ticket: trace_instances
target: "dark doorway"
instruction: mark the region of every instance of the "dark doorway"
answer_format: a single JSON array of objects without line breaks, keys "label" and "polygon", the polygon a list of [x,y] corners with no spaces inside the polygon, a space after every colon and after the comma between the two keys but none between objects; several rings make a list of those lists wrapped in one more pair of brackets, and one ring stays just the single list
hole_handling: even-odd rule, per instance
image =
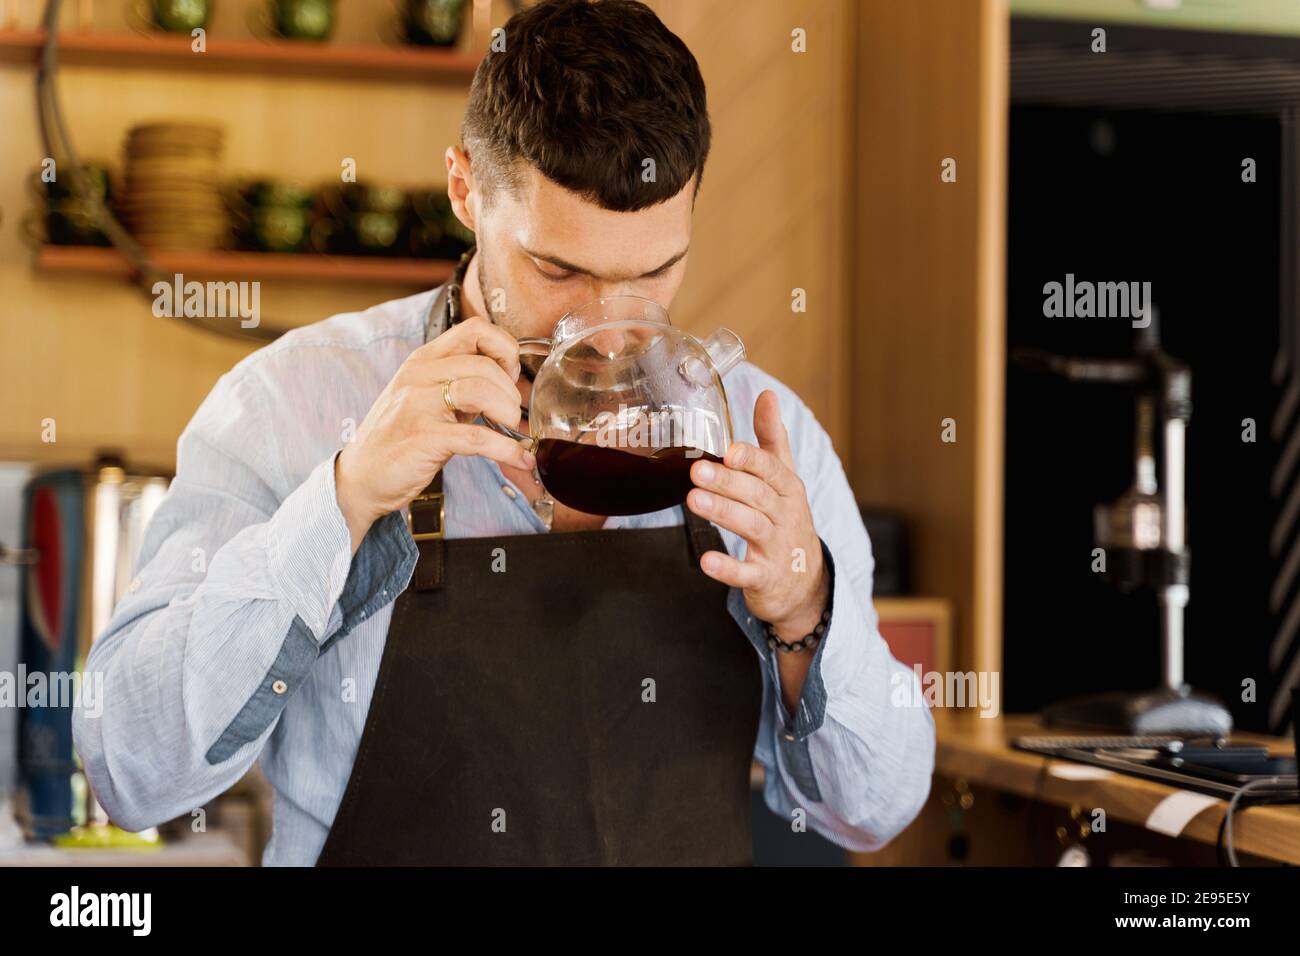
[{"label": "dark doorway", "polygon": [[[1192,413],[1188,436],[1188,536],[1191,576],[1185,650],[1187,682],[1222,697],[1242,729],[1267,729],[1268,649],[1276,627],[1268,605],[1278,562],[1268,549],[1276,505],[1270,494],[1270,476],[1278,455],[1268,429],[1279,394],[1271,373],[1278,351],[1280,298],[1281,120],[1259,115],[1020,105],[1011,108],[1008,235],[1008,350],[1029,346],[1080,357],[1132,355],[1138,331],[1124,318],[1045,318],[1044,284],[1052,281],[1150,282],[1164,348],[1192,368]],[[1134,483],[1134,395],[1124,386],[1067,384],[1007,363],[1004,701],[1008,711],[1032,711],[1051,701],[1091,691],[1153,688],[1160,679],[1160,615],[1151,592],[1121,593],[1092,571],[1093,505],[1115,499]],[[1258,681],[1260,703],[1242,703],[1242,680]],[[1243,442],[1243,419],[1256,421],[1256,442]],[[1245,158],[1254,159],[1256,182],[1242,182]]]}]

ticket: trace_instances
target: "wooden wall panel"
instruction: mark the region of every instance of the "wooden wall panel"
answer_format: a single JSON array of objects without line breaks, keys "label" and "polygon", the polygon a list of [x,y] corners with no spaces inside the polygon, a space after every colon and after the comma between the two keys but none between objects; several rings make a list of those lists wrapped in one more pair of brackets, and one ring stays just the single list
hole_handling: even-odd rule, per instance
[{"label": "wooden wall panel", "polygon": [[[695,52],[707,85],[714,140],[697,207],[688,276],[675,305],[676,321],[701,333],[724,323],[742,335],[752,360],[791,386],[818,416],[847,464],[849,432],[848,411],[849,262],[852,124],[852,4],[835,0],[756,0],[744,3],[656,0],[650,4]],[[807,312],[791,312],[791,295],[794,288],[806,290]],[[804,29],[808,51],[798,54],[791,49],[793,30]]]},{"label": "wooden wall panel", "polygon": [[[1008,19],[1004,0],[922,0],[912,3],[865,0],[859,6],[857,58],[857,177],[853,343],[851,477],[862,501],[903,511],[914,527],[915,591],[955,600],[958,668],[1000,669],[1001,358],[1003,349],[1005,122]],[[940,180],[944,159],[956,159],[956,182]],[[941,441],[942,421],[955,419],[957,441]]]}]

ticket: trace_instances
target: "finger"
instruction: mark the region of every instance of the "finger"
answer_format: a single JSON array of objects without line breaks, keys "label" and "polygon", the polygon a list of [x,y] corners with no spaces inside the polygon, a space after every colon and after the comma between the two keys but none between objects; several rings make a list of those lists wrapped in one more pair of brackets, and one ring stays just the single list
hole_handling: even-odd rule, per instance
[{"label": "finger", "polygon": [[775,523],[779,518],[782,500],[773,487],[754,475],[702,459],[691,467],[691,478],[695,485],[707,491],[712,491],[748,505],[764,514]]},{"label": "finger", "polygon": [[535,465],[535,458],[518,443],[484,426],[470,424],[438,422],[430,430],[430,440],[437,443],[444,451],[456,455],[485,457],[506,465],[531,471]]},{"label": "finger", "polygon": [[496,383],[477,376],[467,376],[429,384],[423,388],[428,395],[428,405],[437,417],[447,421],[457,420],[447,407],[444,395],[449,396],[457,411],[471,418],[479,413],[498,423],[514,427],[520,424],[522,416],[517,394],[512,385],[509,394]]},{"label": "finger", "polygon": [[770,389],[766,389],[759,396],[755,404],[754,421],[754,431],[760,447],[776,455],[785,465],[793,470],[794,464],[789,442],[788,434],[780,414],[779,402],[776,393]]},{"label": "finger", "polygon": [[752,562],[738,560],[732,556],[715,551],[707,551],[701,556],[700,565],[706,575],[725,584],[742,589],[757,588],[762,582],[762,570],[758,565]]},{"label": "finger", "polygon": [[693,488],[687,495],[687,503],[693,512],[755,544],[766,541],[774,528],[772,520],[761,512],[750,506],[718,494]]},{"label": "finger", "polygon": [[439,358],[454,354],[483,354],[497,362],[513,382],[519,377],[520,369],[518,342],[504,330],[481,317],[476,316],[454,326],[420,348],[417,352],[427,351],[427,357]]},{"label": "finger", "polygon": [[744,471],[761,479],[771,486],[782,496],[795,497],[802,495],[804,486],[794,471],[772,452],[743,442],[736,442],[729,447],[724,457],[724,464],[728,467]]},{"label": "finger", "polygon": [[491,381],[506,394],[513,397],[515,404],[519,406],[521,399],[517,386],[497,362],[486,356],[478,354],[459,354],[424,363],[417,366],[420,384],[439,382],[461,378],[478,377]]}]

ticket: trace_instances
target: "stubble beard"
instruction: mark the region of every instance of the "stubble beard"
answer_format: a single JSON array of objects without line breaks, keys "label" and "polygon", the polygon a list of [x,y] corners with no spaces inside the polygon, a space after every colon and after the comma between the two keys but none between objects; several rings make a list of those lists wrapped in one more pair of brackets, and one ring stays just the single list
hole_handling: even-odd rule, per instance
[{"label": "stubble beard", "polygon": [[[485,258],[481,256],[478,271],[478,279],[482,300],[490,321],[517,339],[521,338],[517,324],[509,314],[509,302],[505,311],[498,314],[492,307],[493,297],[490,293],[493,286],[488,277],[489,268],[486,263]],[[534,380],[536,371],[529,367],[529,363],[521,361],[521,373],[530,383]]]}]

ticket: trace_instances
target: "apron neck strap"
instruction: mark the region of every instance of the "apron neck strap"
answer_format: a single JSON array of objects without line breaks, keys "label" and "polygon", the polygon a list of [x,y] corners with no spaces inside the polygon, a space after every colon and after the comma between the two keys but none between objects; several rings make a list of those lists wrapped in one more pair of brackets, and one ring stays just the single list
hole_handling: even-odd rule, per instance
[{"label": "apron neck strap", "polygon": [[697,515],[683,504],[681,508],[684,518],[684,523],[693,559],[697,564],[704,553],[710,550],[715,550],[725,553],[725,548],[718,530],[714,525]]},{"label": "apron neck strap", "polygon": [[[417,591],[437,590],[443,586],[445,559],[444,533],[445,503],[441,470],[409,506],[408,525],[419,552],[413,582]],[[425,343],[430,341],[461,320],[461,288],[476,247],[472,245],[461,256],[451,278],[440,287],[431,306],[425,327]]]},{"label": "apron neck strap", "polygon": [[431,341],[452,326],[460,322],[463,316],[462,305],[462,287],[467,270],[476,250],[476,246],[471,246],[461,256],[450,278],[440,287],[430,308],[425,328],[425,342]]}]

